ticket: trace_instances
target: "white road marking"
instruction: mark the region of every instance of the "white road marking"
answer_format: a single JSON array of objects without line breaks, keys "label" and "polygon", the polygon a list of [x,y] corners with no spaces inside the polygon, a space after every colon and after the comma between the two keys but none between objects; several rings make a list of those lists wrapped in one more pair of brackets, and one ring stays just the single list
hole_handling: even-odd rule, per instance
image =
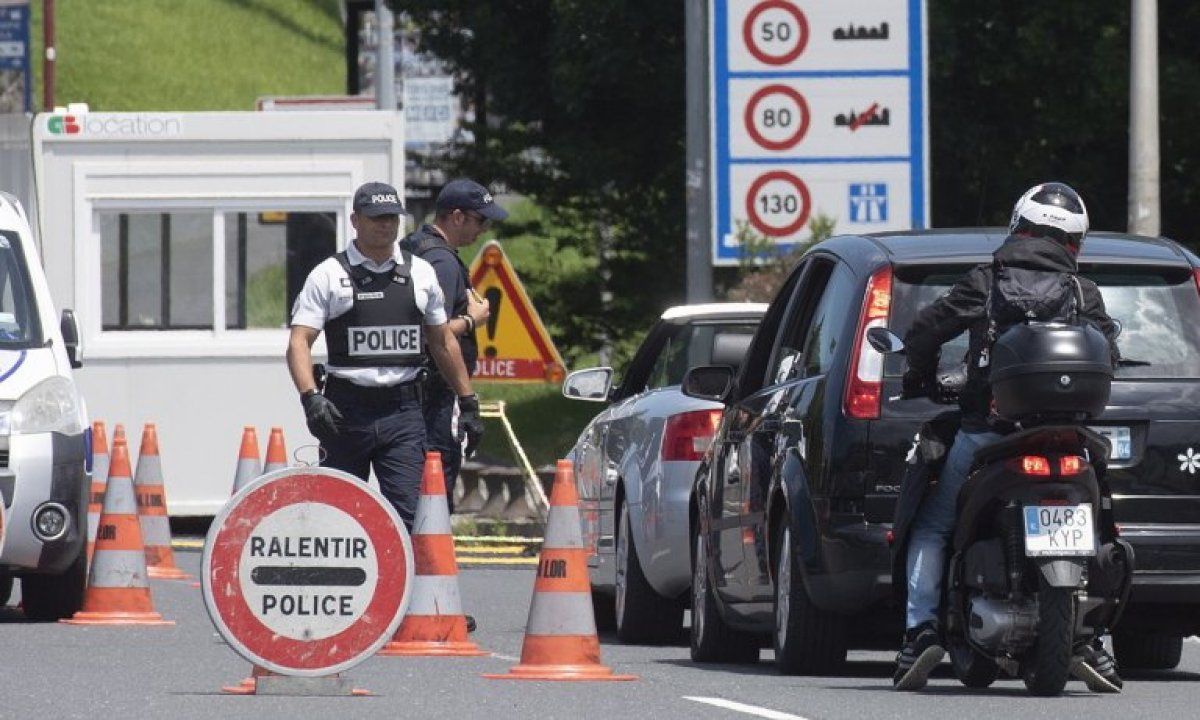
[{"label": "white road marking", "polygon": [[737,702],[720,698],[689,696],[683,696],[683,699],[711,705],[771,720],[808,720],[802,716],[782,712],[761,707]]},{"label": "white road marking", "polygon": [[520,658],[505,655],[497,653],[492,653],[492,657],[507,661],[514,662],[520,662]]}]

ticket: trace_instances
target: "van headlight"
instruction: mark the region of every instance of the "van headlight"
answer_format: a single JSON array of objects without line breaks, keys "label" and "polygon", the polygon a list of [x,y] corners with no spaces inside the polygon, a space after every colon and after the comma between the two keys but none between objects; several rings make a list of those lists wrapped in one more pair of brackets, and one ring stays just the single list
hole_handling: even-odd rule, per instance
[{"label": "van headlight", "polygon": [[23,395],[14,405],[11,412],[11,434],[27,434],[47,432],[56,432],[72,435],[82,433],[82,427],[80,422],[79,399],[73,382],[65,377],[56,376],[40,382]]}]

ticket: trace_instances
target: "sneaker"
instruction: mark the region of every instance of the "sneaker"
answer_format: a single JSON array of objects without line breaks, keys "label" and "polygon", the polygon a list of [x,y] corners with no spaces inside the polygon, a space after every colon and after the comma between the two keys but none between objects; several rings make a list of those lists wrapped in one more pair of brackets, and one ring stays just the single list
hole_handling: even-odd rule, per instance
[{"label": "sneaker", "polygon": [[477,624],[475,618],[471,615],[465,615],[465,618],[467,630],[468,633],[472,633],[476,630]]},{"label": "sneaker", "polygon": [[1097,637],[1092,642],[1083,644],[1075,649],[1075,657],[1072,664],[1072,674],[1086,684],[1089,690],[1098,693],[1120,693],[1123,687],[1123,683],[1118,673],[1115,660],[1106,650],[1101,639]]},{"label": "sneaker", "polygon": [[927,622],[906,631],[904,642],[896,660],[896,670],[893,680],[895,689],[899,691],[915,691],[924,687],[931,671],[943,658],[945,654],[936,626]]}]

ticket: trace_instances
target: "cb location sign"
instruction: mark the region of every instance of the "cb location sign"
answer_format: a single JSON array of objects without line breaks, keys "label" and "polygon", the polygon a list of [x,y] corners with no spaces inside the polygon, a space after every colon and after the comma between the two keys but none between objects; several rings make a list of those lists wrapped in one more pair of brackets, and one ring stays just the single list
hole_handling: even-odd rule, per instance
[{"label": "cb location sign", "polygon": [[710,103],[714,247],[714,265],[736,265],[743,257],[738,228],[769,239],[783,250],[809,239],[809,222],[819,214],[833,219],[838,234],[922,228],[928,224],[928,166],[925,13],[924,0],[709,0]]},{"label": "cb location sign", "polygon": [[394,634],[406,611],[413,574],[412,541],[394,508],[375,490],[349,474],[326,468],[290,468],[264,475],[238,492],[214,520],[203,549],[202,584],[205,606],[218,631],[235,651],[251,662],[278,674],[303,677],[320,677],[345,671],[373,655]]}]

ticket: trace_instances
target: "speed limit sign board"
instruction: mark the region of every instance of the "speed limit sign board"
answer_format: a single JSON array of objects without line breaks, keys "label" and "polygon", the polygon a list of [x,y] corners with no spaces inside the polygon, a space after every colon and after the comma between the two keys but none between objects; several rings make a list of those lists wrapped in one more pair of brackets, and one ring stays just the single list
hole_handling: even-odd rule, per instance
[{"label": "speed limit sign board", "polygon": [[743,260],[739,230],[763,236],[784,248],[809,240],[808,222],[819,215],[833,220],[836,233],[870,232],[925,227],[928,216],[928,157],[925,65],[924,0],[710,0],[710,103],[714,241],[713,263],[731,265]]},{"label": "speed limit sign board", "polygon": [[343,672],[374,654],[394,633],[405,613],[414,570],[411,540],[394,507],[375,490],[351,475],[326,468],[289,468],[264,475],[238,492],[214,519],[202,555],[202,585],[205,604],[214,625],[231,647],[250,662],[282,675],[317,677]]}]

